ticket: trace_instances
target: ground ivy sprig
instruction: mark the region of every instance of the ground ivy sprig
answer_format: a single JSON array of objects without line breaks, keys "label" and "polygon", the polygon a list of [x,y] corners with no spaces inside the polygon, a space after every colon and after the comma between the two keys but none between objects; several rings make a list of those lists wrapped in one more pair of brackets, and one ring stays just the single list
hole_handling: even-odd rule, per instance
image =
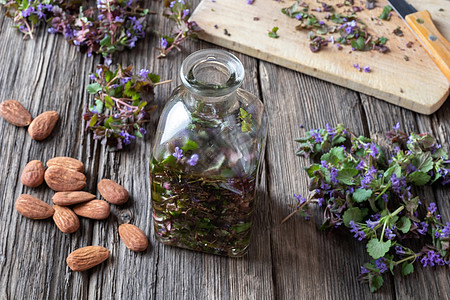
[{"label": "ground ivy sprig", "polygon": [[15,26],[24,34],[24,38],[28,37],[33,38],[33,33],[38,26],[43,23],[48,23],[50,33],[60,33],[72,44],[76,46],[82,52],[87,52],[88,54],[97,53],[109,58],[114,52],[133,48],[138,40],[145,37],[145,17],[152,12],[140,6],[140,1],[134,0],[98,0],[95,7],[84,7],[80,1],[34,0],[16,0],[10,1],[0,0],[0,4],[6,9],[6,15],[14,20]]},{"label": "ground ivy sprig", "polygon": [[86,123],[86,130],[93,131],[93,139],[101,141],[112,149],[121,149],[125,146],[130,144],[137,138],[142,138],[147,132],[143,125],[149,120],[150,114],[155,109],[154,100],[154,87],[165,82],[160,82],[160,76],[151,73],[145,69],[140,70],[137,74],[134,74],[131,66],[124,68],[119,65],[114,71],[112,67],[104,65],[98,65],[95,73],[90,74],[90,79],[96,81],[87,87],[87,91],[94,96],[94,103],[87,108],[83,116]]},{"label": "ground ivy sprig", "polygon": [[[324,221],[321,228],[344,227],[357,239],[364,242],[372,261],[361,267],[360,280],[369,283],[370,290],[374,292],[383,285],[383,274],[389,270],[392,274],[395,267],[400,267],[402,275],[408,275],[414,271],[414,263],[418,262],[424,267],[450,265],[450,223],[442,222],[435,203],[427,203],[426,199],[421,199],[413,193],[413,187],[421,186],[439,181],[444,185],[450,183],[450,161],[447,153],[433,136],[426,134],[408,134],[400,131],[398,123],[386,135],[393,145],[393,154],[387,157],[381,147],[368,138],[361,136],[356,136],[341,125],[332,128],[327,124],[326,129],[315,129],[306,133],[305,137],[296,140],[300,145],[297,155],[310,156],[315,162],[305,169],[310,179],[309,194],[306,199],[298,195],[295,210],[283,222],[296,213],[309,217],[306,211],[307,205],[314,202],[324,208]],[[409,246],[408,240],[413,238],[422,241],[422,248],[416,249]]]},{"label": "ground ivy sprig", "polygon": [[170,34],[165,34],[157,33],[159,37],[159,45],[157,48],[160,52],[157,58],[162,58],[167,57],[168,53],[175,48],[179,51],[181,51],[181,44],[187,39],[197,39],[197,33],[202,31],[195,21],[188,21],[191,14],[190,5],[184,0],[174,0],[173,2],[165,1],[166,8],[163,15],[174,22],[175,24]]}]

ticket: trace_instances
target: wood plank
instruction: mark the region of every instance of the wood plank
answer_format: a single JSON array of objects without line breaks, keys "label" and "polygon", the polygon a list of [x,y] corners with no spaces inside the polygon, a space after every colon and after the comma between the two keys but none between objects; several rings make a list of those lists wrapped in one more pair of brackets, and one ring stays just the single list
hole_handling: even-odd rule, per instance
[{"label": "wood plank", "polygon": [[[307,30],[299,32],[294,27],[300,23],[281,14],[280,9],[290,5],[295,1],[285,1],[281,2],[266,0],[255,1],[251,6],[240,0],[219,0],[215,1],[203,0],[192,17],[205,31],[199,36],[206,41],[256,57],[351,89],[365,93],[420,113],[431,114],[439,108],[449,95],[449,82],[408,29],[405,23],[394,13],[390,21],[381,21],[377,18],[386,4],[386,0],[378,0],[375,10],[365,10],[357,14],[376,38],[383,36],[388,38],[389,53],[384,54],[374,51],[368,52],[354,51],[349,55],[350,48],[346,47],[340,52],[336,46],[331,44],[318,53],[310,52]],[[449,24],[450,3],[441,3],[445,11],[432,16],[442,24]],[[358,72],[352,65],[357,63],[361,66],[370,66],[372,70],[370,74]],[[268,32],[275,26],[279,27],[279,39],[268,38]],[[391,31],[400,26],[404,34],[403,38],[396,36]],[[310,4],[310,9],[321,7],[319,2],[305,1]],[[311,12],[322,19],[325,17],[326,12]],[[410,41],[414,41],[413,48],[408,48],[404,45]],[[343,1],[335,0],[326,2],[333,5]],[[224,28],[229,32],[229,36],[224,34]],[[410,58],[407,62],[404,58],[405,54]],[[253,17],[259,17],[259,21],[254,21]],[[333,34],[336,39],[340,34]],[[336,10],[342,11],[348,7]],[[329,34],[324,37],[329,38]]]},{"label": "wood plank", "polygon": [[[340,123],[355,130],[356,134],[368,134],[364,112],[357,93],[336,86],[317,79],[263,62],[260,67],[263,98],[269,113],[270,126],[266,160],[268,177],[269,196],[272,200],[271,207],[271,223],[272,253],[277,299],[298,299],[299,295],[304,299],[333,299],[337,297],[343,299],[394,299],[392,292],[394,287],[392,280],[388,277],[383,288],[375,294],[371,294],[367,285],[358,282],[357,277],[361,267],[369,258],[363,245],[352,237],[335,230],[331,232],[321,232],[318,228],[323,220],[322,209],[312,205],[313,220],[305,221],[298,214],[283,224],[279,224],[291,211],[289,204],[296,204],[292,193],[307,195],[309,181],[303,167],[309,165],[309,159],[295,157],[296,146],[295,139],[311,128],[322,128],[328,123],[332,125]],[[299,129],[299,124],[303,125],[306,129]]]},{"label": "wood plank", "polygon": [[62,119],[50,137],[41,142],[32,141],[25,128],[18,128],[1,119],[0,124],[0,146],[3,154],[0,158],[1,189],[0,226],[0,299],[36,299],[68,297],[78,299],[87,298],[87,273],[77,276],[68,271],[65,261],[66,256],[74,249],[87,244],[91,238],[92,223],[83,220],[79,231],[71,235],[62,234],[51,220],[33,221],[20,216],[14,208],[15,199],[22,193],[29,193],[49,203],[53,193],[44,186],[34,189],[24,187],[19,181],[21,172],[28,161],[38,159],[44,162],[54,156],[67,155],[84,160],[88,168],[88,174],[96,162],[85,154],[82,145],[83,129],[78,108],[86,106],[87,96],[83,88],[87,82],[87,73],[98,60],[81,55],[61,38],[52,35],[39,33],[34,40],[23,41],[21,35],[13,28],[11,20],[4,17],[2,12],[0,19],[0,64],[5,67],[0,69],[0,100],[17,99],[35,116],[46,110],[57,110]]}]

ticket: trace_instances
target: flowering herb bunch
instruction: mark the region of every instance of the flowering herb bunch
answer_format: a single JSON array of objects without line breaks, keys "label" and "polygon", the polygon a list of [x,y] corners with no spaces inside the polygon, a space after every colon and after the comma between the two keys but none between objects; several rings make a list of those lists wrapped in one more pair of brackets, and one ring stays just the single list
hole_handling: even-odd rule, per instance
[{"label": "flowering herb bunch", "polygon": [[48,24],[50,33],[60,33],[64,35],[68,42],[78,47],[81,52],[87,52],[89,56],[93,53],[100,53],[109,59],[114,52],[133,48],[138,40],[145,37],[145,16],[149,14],[149,10],[140,7],[139,1],[133,0],[97,0],[96,7],[83,8],[81,1],[39,0],[16,0],[12,1],[0,0],[7,10],[6,15],[13,19],[18,29],[27,36],[33,37],[33,32],[37,26],[44,22]]},{"label": "flowering herb bunch", "polygon": [[[298,212],[304,216],[310,216],[305,209],[307,204],[313,202],[324,208],[324,221],[321,228],[345,227],[360,241],[364,241],[372,260],[361,267],[360,281],[368,282],[372,293],[383,285],[382,274],[400,267],[402,275],[408,275],[414,271],[414,262],[419,261],[422,266],[450,265],[450,223],[442,222],[435,203],[421,199],[412,192],[414,188],[439,181],[443,184],[450,183],[450,162],[448,155],[434,137],[428,134],[407,134],[399,130],[399,123],[386,135],[394,145],[393,155],[388,159],[381,148],[370,139],[362,136],[358,137],[346,130],[341,124],[334,128],[327,125],[327,129],[318,129],[307,132],[305,137],[295,140],[301,144],[296,155],[311,156],[316,161],[305,169],[310,179],[308,199],[294,195],[297,199],[297,206],[295,211],[284,220]],[[422,249],[412,249],[411,240],[420,238]]]},{"label": "flowering herb bunch", "polygon": [[133,74],[132,67],[123,68],[119,65],[114,71],[111,66],[98,65],[95,73],[90,74],[90,79],[96,81],[87,86],[87,91],[94,96],[94,103],[87,107],[83,116],[86,123],[86,130],[93,131],[93,139],[98,140],[102,140],[102,144],[106,144],[113,149],[121,149],[125,146],[130,144],[137,137],[142,138],[146,133],[146,129],[142,126],[150,119],[150,112],[156,107],[150,105],[154,100],[154,87],[162,83],[159,76],[151,73],[145,69],[140,70],[138,74]]},{"label": "flowering herb bunch", "polygon": [[[309,6],[304,2],[295,1],[291,6],[281,9],[281,12],[287,16],[299,20],[300,24],[295,28],[298,30],[310,30],[307,37],[311,40],[309,49],[313,52],[319,52],[323,46],[328,46],[328,43],[336,44],[336,46],[340,51],[343,45],[348,45],[352,47],[352,50],[361,51],[377,50],[383,53],[387,52],[389,48],[385,45],[387,41],[386,37],[375,38],[368,32],[365,24],[355,15],[363,9],[361,7],[353,5],[353,1],[346,1],[342,6],[351,6],[351,13],[344,15],[337,12],[333,6],[322,2],[320,7],[312,10],[325,14],[324,19],[321,20],[313,14],[309,12]],[[339,35],[336,39],[333,34],[328,40],[320,36],[328,34],[338,33]],[[328,25],[325,21],[331,21],[336,25]]]},{"label": "flowering herb bunch", "polygon": [[157,33],[160,38],[158,50],[160,51],[158,58],[162,58],[167,57],[168,53],[175,48],[179,51],[181,51],[180,45],[187,39],[197,39],[197,33],[201,30],[195,21],[188,21],[191,14],[190,5],[184,0],[175,0],[173,1],[165,1],[166,8],[163,15],[176,23],[169,34],[165,35]]}]

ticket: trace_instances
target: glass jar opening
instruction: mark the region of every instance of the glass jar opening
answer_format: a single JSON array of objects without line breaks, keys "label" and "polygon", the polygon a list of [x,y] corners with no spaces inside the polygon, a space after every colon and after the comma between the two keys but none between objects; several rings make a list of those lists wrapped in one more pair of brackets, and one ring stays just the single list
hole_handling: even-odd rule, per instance
[{"label": "glass jar opening", "polygon": [[195,52],[187,57],[184,61],[181,67],[180,74],[183,84],[192,92],[201,96],[210,97],[220,97],[231,93],[241,85],[244,78],[244,69],[242,64],[238,58],[232,54],[222,50],[212,49],[206,49]]}]

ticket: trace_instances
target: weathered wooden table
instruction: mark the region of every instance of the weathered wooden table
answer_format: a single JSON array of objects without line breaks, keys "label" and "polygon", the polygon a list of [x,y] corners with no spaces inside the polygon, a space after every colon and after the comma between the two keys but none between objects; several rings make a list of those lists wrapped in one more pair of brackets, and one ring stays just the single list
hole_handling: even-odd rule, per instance
[{"label": "weathered wooden table", "polygon": [[[46,110],[57,110],[62,117],[51,137],[42,142],[32,141],[25,130],[0,120],[0,193],[0,299],[271,299],[450,299],[450,275],[447,268],[416,268],[417,272],[405,278],[386,275],[384,288],[372,295],[367,286],[356,281],[360,266],[370,259],[362,245],[349,235],[318,231],[322,211],[316,208],[313,220],[307,222],[297,215],[282,225],[280,221],[291,211],[288,205],[294,203],[293,193],[306,194],[308,181],[302,168],[309,161],[295,156],[296,144],[293,139],[303,134],[298,123],[309,129],[340,123],[381,143],[385,143],[384,133],[398,121],[406,131],[432,132],[448,151],[450,134],[450,101],[432,116],[420,115],[359,93],[237,53],[245,66],[247,74],[243,87],[257,95],[264,101],[269,115],[270,123],[262,184],[259,191],[251,245],[247,256],[240,259],[218,257],[161,245],[153,237],[149,182],[149,154],[158,116],[171,90],[180,83],[178,71],[184,58],[194,50],[215,46],[202,42],[187,42],[183,52],[162,60],[155,59],[156,36],[150,35],[133,50],[116,55],[115,61],[124,65],[132,64],[137,68],[147,68],[174,82],[157,88],[158,110],[148,128],[150,134],[126,152],[109,152],[98,143],[92,141],[86,132],[82,112],[90,100],[85,88],[89,81],[88,75],[100,61],[100,56],[89,57],[79,53],[60,36],[46,34],[42,28],[34,40],[23,41],[21,35],[11,26],[12,22],[1,14],[0,23],[0,100],[19,99],[34,116]],[[43,186],[37,189],[26,188],[19,181],[21,171],[29,160],[37,159],[44,162],[55,156],[70,156],[81,160],[86,164],[88,183],[86,190],[95,193],[97,182],[103,178],[115,179],[130,191],[131,199],[124,207],[112,206],[111,216],[105,221],[81,220],[81,228],[72,235],[62,234],[51,220],[33,221],[20,216],[14,208],[14,202],[21,193],[31,193],[50,203],[53,192]],[[88,245],[101,245],[111,250],[111,256],[106,263],[82,273],[71,273],[64,260],[72,250]],[[150,238],[151,246],[145,253],[139,254],[129,251],[119,239],[117,229],[120,221],[131,216],[131,222],[144,230]],[[450,221],[450,189],[438,186],[425,189],[422,196],[437,203],[443,219]],[[171,27],[160,15],[150,17],[150,28],[163,32]],[[153,1],[150,5],[153,10],[161,12],[163,3]]]}]

